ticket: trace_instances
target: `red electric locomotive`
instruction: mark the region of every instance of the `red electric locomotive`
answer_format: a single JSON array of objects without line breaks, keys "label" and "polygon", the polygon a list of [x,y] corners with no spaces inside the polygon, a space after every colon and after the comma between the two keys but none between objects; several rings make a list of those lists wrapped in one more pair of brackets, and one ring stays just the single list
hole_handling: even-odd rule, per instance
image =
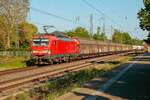
[{"label": "red electric locomotive", "polygon": [[32,54],[31,52],[32,56],[32,60],[35,62],[40,63],[50,63],[57,62],[66,61],[70,59],[73,59],[78,56],[80,51],[79,50],[79,41],[77,39],[73,38],[71,38],[67,36],[63,33],[58,31],[54,31],[56,32],[53,32],[49,34],[39,34],[34,36],[32,40],[31,46]]}]

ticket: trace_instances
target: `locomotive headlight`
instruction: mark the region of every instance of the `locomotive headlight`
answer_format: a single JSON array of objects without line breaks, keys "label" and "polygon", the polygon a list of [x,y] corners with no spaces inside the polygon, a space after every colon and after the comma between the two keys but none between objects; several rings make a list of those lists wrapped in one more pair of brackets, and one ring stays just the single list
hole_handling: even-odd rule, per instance
[{"label": "locomotive headlight", "polygon": [[49,50],[33,50],[32,53],[44,53],[51,54],[51,51]]},{"label": "locomotive headlight", "polygon": [[33,50],[32,53],[37,53],[38,51],[37,50]]},{"label": "locomotive headlight", "polygon": [[51,54],[51,51],[49,49],[47,53],[50,54]]},{"label": "locomotive headlight", "polygon": [[47,50],[42,50],[38,52],[42,53],[47,53],[49,51]]}]

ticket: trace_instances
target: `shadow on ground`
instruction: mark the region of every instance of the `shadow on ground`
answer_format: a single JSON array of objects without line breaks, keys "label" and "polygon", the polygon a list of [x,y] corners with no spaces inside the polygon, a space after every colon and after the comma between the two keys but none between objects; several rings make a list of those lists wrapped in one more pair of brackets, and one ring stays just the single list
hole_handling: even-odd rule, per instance
[{"label": "shadow on ground", "polygon": [[[110,99],[117,100],[112,98],[114,97],[118,97],[123,99],[132,100],[150,100],[150,62],[149,64],[141,63],[136,63],[133,67],[128,70],[119,80],[112,85],[109,89],[105,91],[105,95],[106,94],[110,95],[110,98],[107,98],[109,97],[102,95],[104,96],[86,94],[77,92],[74,92],[75,95],[82,96],[84,97],[83,100],[110,100]],[[91,83],[85,85],[85,86],[83,87],[92,89],[97,90],[98,86],[99,87],[101,86],[98,84],[103,84],[107,80],[118,74],[123,68],[128,67],[126,66],[133,63],[128,63],[130,64],[126,64],[122,65],[122,67],[117,68],[110,72],[106,73],[99,78],[101,79],[91,81]],[[148,56],[143,56],[140,61],[145,61],[149,62],[150,61],[150,57]],[[97,99],[93,99],[96,97],[97,97]],[[136,60],[135,58],[134,61]]]},{"label": "shadow on ground", "polygon": [[135,66],[133,67],[126,73],[112,86],[106,91],[106,93],[123,98],[131,100],[150,100],[150,85],[149,87],[150,83],[150,64],[135,64],[137,65],[133,65]]}]

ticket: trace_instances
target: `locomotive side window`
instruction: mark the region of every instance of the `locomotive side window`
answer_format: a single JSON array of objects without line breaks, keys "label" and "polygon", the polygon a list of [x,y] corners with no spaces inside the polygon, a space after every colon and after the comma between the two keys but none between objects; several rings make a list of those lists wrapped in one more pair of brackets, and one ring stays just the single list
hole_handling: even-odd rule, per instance
[{"label": "locomotive side window", "polygon": [[49,42],[49,40],[48,39],[40,38],[36,38],[38,39],[33,39],[32,42],[33,46],[48,46]]}]

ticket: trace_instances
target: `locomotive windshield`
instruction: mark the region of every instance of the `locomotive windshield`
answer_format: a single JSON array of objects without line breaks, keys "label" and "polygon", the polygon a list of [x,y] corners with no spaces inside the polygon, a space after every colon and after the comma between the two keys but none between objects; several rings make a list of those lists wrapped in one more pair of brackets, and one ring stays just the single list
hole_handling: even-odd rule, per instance
[{"label": "locomotive windshield", "polygon": [[35,38],[37,39],[33,39],[32,42],[33,46],[48,46],[49,42],[49,40],[44,38]]}]

